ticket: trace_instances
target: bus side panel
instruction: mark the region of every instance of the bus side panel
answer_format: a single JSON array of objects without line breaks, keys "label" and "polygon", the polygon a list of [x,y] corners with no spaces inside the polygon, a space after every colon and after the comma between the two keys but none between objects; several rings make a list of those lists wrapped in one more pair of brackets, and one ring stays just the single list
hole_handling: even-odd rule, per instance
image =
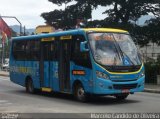
[{"label": "bus side panel", "polygon": [[23,68],[25,64],[25,62],[23,61],[15,61],[11,60],[10,63],[10,80],[13,82],[22,86],[25,86],[25,74],[23,72]]},{"label": "bus side panel", "polygon": [[58,62],[56,61],[54,61],[50,63],[50,75],[51,81],[50,79],[51,88],[54,89],[52,90],[57,92],[60,91],[59,85],[58,72]]},{"label": "bus side panel", "polygon": [[26,76],[24,77],[30,76],[33,82],[34,86],[34,88],[39,89],[40,89],[40,80],[39,65],[39,61],[25,61],[25,65],[26,71],[24,72]]},{"label": "bus side panel", "polygon": [[12,60],[11,62],[10,60],[10,80],[17,84],[22,85],[20,86],[25,86],[25,82],[28,75],[29,76],[31,77],[33,81],[34,87],[38,89],[39,87],[40,89],[39,73],[39,63],[36,61],[16,61]]},{"label": "bus side panel", "polygon": [[[75,63],[71,62],[70,65],[71,63],[70,70],[71,83],[71,87],[73,87],[73,83],[77,80],[79,80],[82,84],[87,94],[88,93],[92,93],[93,91],[93,82],[92,78],[93,80],[92,74],[92,70],[88,68],[81,66],[76,65]],[[78,74],[77,70],[78,71],[79,71],[83,74]],[[76,73],[77,71],[77,75]],[[84,71],[84,75],[83,73]],[[72,91],[73,93],[73,90]]]},{"label": "bus side panel", "polygon": [[43,67],[44,71],[44,75],[43,79],[44,77],[43,83],[43,87],[48,87],[49,88],[51,86],[49,73],[51,72],[49,72],[50,70],[50,66],[48,65],[50,65],[48,61],[44,61],[44,69]]}]

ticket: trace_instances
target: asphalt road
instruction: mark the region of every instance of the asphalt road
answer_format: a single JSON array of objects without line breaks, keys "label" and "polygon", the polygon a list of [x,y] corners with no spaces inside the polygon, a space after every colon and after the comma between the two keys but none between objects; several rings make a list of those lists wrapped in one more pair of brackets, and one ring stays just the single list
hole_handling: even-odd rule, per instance
[{"label": "asphalt road", "polygon": [[25,92],[25,88],[15,84],[10,81],[9,78],[5,77],[0,77],[0,112],[3,113],[7,112],[18,113],[116,113],[114,112],[121,113],[129,113],[134,112],[134,113],[155,112],[160,112],[160,94],[148,93],[140,92],[142,93],[137,93],[128,97],[127,100],[121,101],[116,101],[116,99],[112,97],[107,96],[103,97],[95,98],[91,101],[87,103],[83,103],[75,101],[73,97],[71,95],[63,94],[52,94],[46,93],[32,94],[28,94]]}]

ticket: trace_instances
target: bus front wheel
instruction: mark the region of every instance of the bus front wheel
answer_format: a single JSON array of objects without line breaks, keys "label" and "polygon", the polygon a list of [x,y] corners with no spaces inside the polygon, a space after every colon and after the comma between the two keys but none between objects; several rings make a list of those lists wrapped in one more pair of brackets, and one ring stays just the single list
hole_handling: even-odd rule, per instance
[{"label": "bus front wheel", "polygon": [[30,78],[28,81],[27,79],[26,86],[26,92],[31,93],[35,93],[34,84],[33,86],[33,82]]},{"label": "bus front wheel", "polygon": [[87,100],[87,96],[83,87],[81,83],[80,83],[76,85],[75,88],[74,95],[77,100],[81,102],[86,102]]}]

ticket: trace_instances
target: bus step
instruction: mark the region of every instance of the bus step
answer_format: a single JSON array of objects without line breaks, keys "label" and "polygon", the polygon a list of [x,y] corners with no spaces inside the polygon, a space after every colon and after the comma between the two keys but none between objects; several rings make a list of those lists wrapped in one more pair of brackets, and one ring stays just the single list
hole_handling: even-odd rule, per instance
[{"label": "bus step", "polygon": [[52,92],[52,89],[50,88],[45,87],[41,88],[42,92]]}]

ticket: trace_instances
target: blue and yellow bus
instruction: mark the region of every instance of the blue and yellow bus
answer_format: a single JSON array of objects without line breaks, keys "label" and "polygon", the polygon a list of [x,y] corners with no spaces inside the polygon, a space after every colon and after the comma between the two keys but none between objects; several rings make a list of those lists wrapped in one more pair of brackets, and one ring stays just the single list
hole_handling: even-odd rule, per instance
[{"label": "blue and yellow bus", "polygon": [[34,93],[38,89],[42,91],[51,92],[61,92],[73,94],[79,101],[85,101],[89,95],[110,95],[114,96],[119,100],[126,99],[128,95],[137,92],[143,91],[144,87],[144,67],[141,58],[140,54],[137,49],[131,37],[127,31],[118,29],[102,28],[88,28],[84,29],[78,29],[66,31],[44,34],[29,36],[25,36],[17,37],[12,39],[10,54],[10,80],[15,83],[20,85],[26,87],[26,91],[30,93]]}]

